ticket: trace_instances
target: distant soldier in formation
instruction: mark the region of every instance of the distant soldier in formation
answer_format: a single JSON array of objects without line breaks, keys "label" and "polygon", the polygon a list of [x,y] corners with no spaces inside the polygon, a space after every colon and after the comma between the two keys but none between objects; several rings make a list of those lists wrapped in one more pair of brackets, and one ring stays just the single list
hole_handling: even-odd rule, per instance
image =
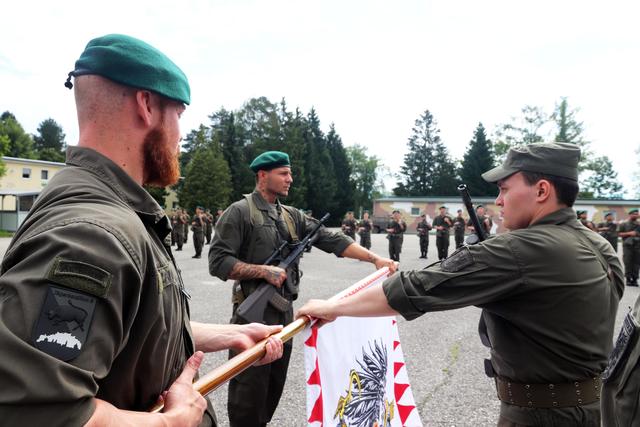
[{"label": "distant soldier in formation", "polygon": [[209,245],[211,240],[214,221],[214,218],[210,211],[210,209],[206,209],[204,216],[205,216],[205,232],[206,244]]},{"label": "distant soldier in formation", "polygon": [[612,212],[608,212],[605,216],[605,221],[598,224],[597,231],[598,229],[599,234],[603,236],[606,240],[610,242],[615,251],[617,252],[618,240],[618,234],[617,225],[614,220]]},{"label": "distant soldier in formation", "polygon": [[357,221],[355,220],[353,212],[348,211],[346,217],[342,222],[342,229],[343,233],[350,237],[355,241],[355,235],[357,227]]},{"label": "distant soldier in formation", "polygon": [[638,286],[638,275],[640,264],[640,227],[637,222],[638,216],[638,209],[630,209],[628,220],[623,222],[619,226],[618,235],[622,238],[623,254],[623,259],[625,270],[626,282],[627,286]]},{"label": "distant soldier in formation", "polygon": [[400,261],[400,256],[403,240],[403,235],[406,230],[406,224],[404,220],[402,220],[400,212],[397,210],[393,210],[392,217],[386,228],[387,233],[387,238],[389,241],[389,254],[391,259],[398,262]]},{"label": "distant soldier in formation", "polygon": [[593,231],[597,231],[595,224],[587,219],[587,211],[585,210],[578,210],[577,213],[577,218],[582,224],[583,225]]},{"label": "distant soldier in formation", "polygon": [[432,225],[436,230],[436,244],[438,252],[438,259],[443,260],[447,258],[448,254],[448,249],[450,241],[450,229],[453,225],[453,221],[447,214],[447,206],[442,206],[439,208],[440,214],[433,219]]},{"label": "distant soldier in formation", "polygon": [[190,215],[187,212],[183,207],[182,212],[183,216],[184,214],[185,220],[183,228],[184,230],[184,235],[183,240],[185,244],[188,242],[189,226],[191,219]]},{"label": "distant soldier in formation", "polygon": [[206,226],[206,218],[202,207],[198,206],[191,222],[191,228],[193,232],[193,239],[195,254],[192,258],[201,258],[201,254],[204,243],[204,233]]},{"label": "distant soldier in formation", "polygon": [[177,229],[178,220],[179,216],[179,208],[176,208],[172,210],[172,215],[171,213],[170,219],[172,227],[171,236],[171,244],[173,247],[176,243]]},{"label": "distant soldier in formation", "polygon": [[432,228],[431,224],[428,223],[426,219],[426,215],[422,213],[421,217],[421,221],[417,225],[417,232],[419,239],[421,255],[420,258],[427,258],[429,240],[429,232]]},{"label": "distant soldier in formation", "polygon": [[[491,233],[491,229],[493,224],[492,220],[490,216],[486,214],[486,210],[484,206],[480,204],[476,208],[476,214],[486,236],[488,237]],[[475,228],[470,218],[467,222],[467,225],[470,232],[475,233]]]},{"label": "distant soldier in formation", "polygon": [[462,214],[462,209],[457,209],[457,215],[453,221],[455,245],[456,243],[456,249],[460,248],[464,243],[464,238],[465,232],[466,222]]},{"label": "distant soldier in formation", "polygon": [[214,229],[215,231],[215,226],[222,215],[223,213],[223,209],[218,208],[215,216],[213,226],[214,224]]},{"label": "distant soldier in formation", "polygon": [[360,245],[367,249],[371,249],[371,238],[372,222],[369,218],[369,213],[366,211],[364,211],[362,220],[358,223],[358,233],[360,236]]},{"label": "distant soldier in formation", "polygon": [[187,226],[187,218],[185,212],[184,214],[184,209],[178,208],[176,211],[176,215],[175,236],[177,248],[176,251],[181,251],[184,243],[184,234],[185,226]]}]

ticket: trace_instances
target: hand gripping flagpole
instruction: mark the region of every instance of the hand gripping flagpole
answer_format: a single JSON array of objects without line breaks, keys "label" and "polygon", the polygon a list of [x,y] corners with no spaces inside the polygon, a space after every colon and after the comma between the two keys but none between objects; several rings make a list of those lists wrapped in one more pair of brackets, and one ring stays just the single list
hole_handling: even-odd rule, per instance
[{"label": "hand gripping flagpole", "polygon": [[[267,337],[250,348],[238,354],[223,364],[215,368],[197,380],[193,384],[193,388],[203,396],[206,396],[217,389],[222,385],[245,370],[264,357],[266,353],[266,343],[268,339]],[[364,278],[330,298],[330,300],[338,300],[352,295],[368,287],[374,282],[382,277],[388,275],[389,271],[388,267],[384,267]],[[288,341],[305,328],[312,321],[308,316],[304,316],[295,320],[286,326],[279,332],[271,336],[281,339],[283,343]],[[149,411],[153,413],[161,412],[164,407],[163,402],[159,401]]]}]

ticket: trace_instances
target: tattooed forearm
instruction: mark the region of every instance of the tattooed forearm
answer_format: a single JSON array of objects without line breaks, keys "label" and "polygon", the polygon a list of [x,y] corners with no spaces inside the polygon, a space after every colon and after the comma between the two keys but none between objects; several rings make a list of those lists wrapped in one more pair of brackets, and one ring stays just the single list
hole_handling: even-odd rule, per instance
[{"label": "tattooed forearm", "polygon": [[263,278],[263,266],[261,265],[248,264],[240,261],[238,261],[233,267],[228,277],[234,280],[242,280],[259,278]]}]

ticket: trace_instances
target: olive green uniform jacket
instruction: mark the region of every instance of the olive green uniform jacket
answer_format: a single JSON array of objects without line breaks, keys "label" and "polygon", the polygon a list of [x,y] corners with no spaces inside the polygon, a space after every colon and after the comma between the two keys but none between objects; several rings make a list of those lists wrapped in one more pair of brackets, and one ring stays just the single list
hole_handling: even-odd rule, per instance
[{"label": "olive green uniform jacket", "polygon": [[[39,196],[25,221],[15,235],[3,260],[0,279],[0,379],[0,424],[15,426],[82,426],[94,412],[93,396],[103,399],[122,409],[147,411],[181,372],[187,359],[195,351],[189,321],[189,312],[182,281],[168,246],[171,228],[168,218],[151,196],[112,161],[89,148],[69,147],[67,151],[67,166],[54,177]],[[42,351],[41,323],[78,338],[80,347],[76,355],[66,361],[52,355],[61,350],[62,344],[51,344]],[[79,312],[75,308],[82,300],[94,304],[93,309],[86,305],[82,310],[85,314],[71,320],[63,315],[64,309]],[[42,311],[52,289],[67,297],[58,300],[59,306]]]},{"label": "olive green uniform jacket", "polygon": [[[383,287],[390,306],[410,320],[427,312],[453,309],[473,305],[482,308],[488,338],[491,344],[491,364],[496,375],[516,383],[564,383],[596,377],[604,370],[612,345],[613,328],[619,301],[624,291],[623,273],[619,260],[608,242],[600,236],[581,226],[571,208],[565,208],[546,216],[528,228],[498,235],[477,245],[462,247],[446,260],[423,270],[399,273],[386,280]],[[501,414],[512,421],[527,425],[533,424],[538,414],[553,410],[524,408],[502,403]],[[599,407],[591,404],[591,421],[599,423]],[[552,411],[571,412],[582,408],[563,408]]]}]

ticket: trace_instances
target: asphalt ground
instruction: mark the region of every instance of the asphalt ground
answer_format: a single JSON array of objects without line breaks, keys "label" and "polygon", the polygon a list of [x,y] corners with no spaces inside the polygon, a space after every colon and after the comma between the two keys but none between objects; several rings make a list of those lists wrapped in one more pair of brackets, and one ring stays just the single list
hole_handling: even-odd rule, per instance
[{"label": "asphalt ground", "polygon": [[[477,331],[480,310],[473,306],[453,311],[430,313],[410,322],[398,317],[399,331],[413,394],[424,426],[496,426],[499,405],[492,380],[484,375],[483,359],[488,357],[488,351],[480,342]],[[215,323],[227,323],[231,315],[231,282],[223,282],[209,275],[206,256],[209,247],[203,249],[203,259],[192,259],[193,248],[191,238],[182,252],[174,252],[190,295],[192,320]],[[310,298],[328,298],[374,271],[374,267],[370,264],[348,259],[340,259],[314,248],[310,253],[305,253],[301,266],[304,273],[299,300],[294,303],[294,309]],[[293,350],[287,383],[281,401],[270,426],[306,426],[305,378],[302,340],[294,338]],[[421,269],[436,260],[435,237],[431,235],[427,260],[419,259],[419,244],[417,235],[406,235],[401,256],[401,270]],[[228,426],[226,407],[227,392],[224,386],[209,395],[221,426]],[[615,337],[624,315],[638,296],[638,288],[627,288],[619,309]],[[227,360],[226,351],[206,356],[201,372],[207,372]],[[387,257],[387,241],[383,234],[373,234],[371,250]],[[4,252],[10,240],[2,238],[0,242],[0,254]],[[450,252],[455,248],[452,237]]]}]

